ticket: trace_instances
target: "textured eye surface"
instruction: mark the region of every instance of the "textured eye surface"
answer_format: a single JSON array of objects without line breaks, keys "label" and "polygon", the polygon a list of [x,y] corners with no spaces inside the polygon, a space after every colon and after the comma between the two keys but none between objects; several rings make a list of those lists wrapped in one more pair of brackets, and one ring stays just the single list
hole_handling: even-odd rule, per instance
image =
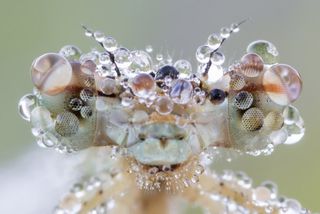
[{"label": "textured eye surface", "polygon": [[256,108],[250,108],[243,114],[242,119],[242,125],[246,131],[254,131],[258,130],[263,127],[264,117],[263,113],[260,109]]}]

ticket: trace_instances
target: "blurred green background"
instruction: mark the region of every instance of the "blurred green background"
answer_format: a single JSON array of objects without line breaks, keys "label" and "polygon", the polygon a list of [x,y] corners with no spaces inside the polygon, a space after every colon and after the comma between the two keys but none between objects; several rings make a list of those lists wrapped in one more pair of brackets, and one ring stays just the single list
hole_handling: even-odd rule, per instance
[{"label": "blurred green background", "polygon": [[[80,24],[87,24],[92,28],[100,30],[115,37],[121,44],[130,49],[138,48],[144,49],[146,45],[152,44],[155,52],[170,53],[174,59],[183,58],[188,59],[194,62],[194,54],[197,47],[205,42],[209,33],[216,32],[222,27],[249,17],[249,22],[242,26],[241,31],[235,35],[224,45],[223,50],[227,58],[226,64],[240,58],[249,42],[258,39],[265,39],[274,43],[280,53],[280,60],[298,69],[301,73],[304,83],[304,89],[300,100],[294,103],[300,110],[305,120],[306,128],[306,135],[301,143],[290,146],[280,146],[271,156],[263,157],[239,157],[231,163],[220,161],[217,168],[230,168],[244,171],[253,178],[256,185],[266,179],[275,181],[279,186],[281,194],[296,198],[306,207],[315,211],[320,209],[320,171],[319,167],[320,159],[320,143],[318,139],[320,134],[319,122],[320,96],[320,72],[318,67],[320,43],[320,1],[277,0],[261,1],[245,1],[189,0],[180,1],[120,0],[64,1],[60,0],[50,1],[37,0],[29,1],[17,1],[1,0],[0,13],[0,48],[1,76],[0,81],[1,96],[0,127],[1,138],[0,143],[0,171],[14,162],[31,150],[40,148],[34,147],[34,139],[31,134],[28,124],[17,115],[17,103],[20,97],[32,90],[29,68],[33,59],[43,53],[57,51],[65,44],[74,44],[78,46],[85,52],[96,45],[84,36]],[[12,167],[11,171],[21,170],[19,174],[24,175],[23,169]]]}]

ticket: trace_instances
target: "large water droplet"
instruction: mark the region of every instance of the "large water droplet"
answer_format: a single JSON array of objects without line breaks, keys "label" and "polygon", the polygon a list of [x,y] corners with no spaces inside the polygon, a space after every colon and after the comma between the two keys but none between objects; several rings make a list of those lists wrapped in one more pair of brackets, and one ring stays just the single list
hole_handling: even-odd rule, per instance
[{"label": "large water droplet", "polygon": [[288,65],[282,64],[276,64],[270,68],[264,73],[263,80],[263,85],[264,89],[272,101],[280,105],[287,105],[295,101],[299,96],[301,92],[302,88],[302,82],[299,73],[295,69]]},{"label": "large water droplet", "polygon": [[186,77],[191,74],[192,70],[192,66],[190,62],[186,60],[185,60],[181,59],[183,60],[179,60],[175,62],[174,66],[177,70],[179,73],[181,77]]},{"label": "large water droplet", "polygon": [[259,40],[253,42],[248,45],[247,50],[248,53],[254,53],[260,56],[266,64],[273,64],[277,63],[279,54],[275,46],[271,43],[267,41],[263,40]]},{"label": "large water droplet", "polygon": [[58,54],[52,53],[47,53],[35,59],[32,65],[31,70],[32,76],[32,80],[34,84],[39,91],[48,95],[55,95],[63,92],[68,85],[72,78],[72,69],[71,65],[66,58]]},{"label": "large water droplet", "polygon": [[151,96],[154,92],[155,88],[156,87],[155,82],[152,76],[146,73],[140,73],[134,77],[130,83],[130,86],[134,94],[139,97],[143,98],[147,98]]}]

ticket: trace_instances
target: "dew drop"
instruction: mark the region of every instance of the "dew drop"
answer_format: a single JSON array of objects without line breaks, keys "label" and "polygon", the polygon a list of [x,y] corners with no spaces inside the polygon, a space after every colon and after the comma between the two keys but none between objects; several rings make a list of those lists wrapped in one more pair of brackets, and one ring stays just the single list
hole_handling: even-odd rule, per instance
[{"label": "dew drop", "polygon": [[155,89],[155,82],[152,76],[146,73],[140,73],[135,76],[130,83],[130,86],[134,94],[139,97],[143,98],[147,98],[153,94]]},{"label": "dew drop", "polygon": [[230,37],[230,32],[231,32],[229,28],[223,27],[225,28],[221,28],[220,32],[220,36],[225,39]]},{"label": "dew drop", "polygon": [[112,37],[105,37],[102,43],[104,48],[108,51],[111,52],[115,51],[117,49],[118,45],[117,41]]},{"label": "dew drop", "polygon": [[147,53],[152,53],[153,51],[153,47],[151,45],[147,45],[145,49]]},{"label": "dew drop", "polygon": [[142,51],[138,50],[139,51],[133,51],[131,52],[132,62],[130,66],[130,69],[134,72],[150,72],[152,68],[152,62],[151,58],[147,52]]},{"label": "dew drop", "polygon": [[257,40],[259,41],[255,41],[249,44],[247,48],[247,53],[254,53],[260,56],[266,64],[273,64],[277,63],[278,59],[278,52],[275,46],[271,43],[267,41],[263,40]]},{"label": "dew drop", "polygon": [[37,99],[36,101],[36,96],[32,94],[25,94],[20,100],[18,106],[18,112],[19,114],[24,120],[29,121],[30,121],[30,118],[32,110],[36,107]]},{"label": "dew drop", "polygon": [[174,66],[182,77],[186,77],[191,74],[192,70],[192,66],[190,62],[186,60],[182,60],[184,59],[180,60],[179,60],[175,62]]},{"label": "dew drop", "polygon": [[110,78],[102,78],[97,80],[97,86],[100,91],[107,95],[110,95],[115,93],[116,87],[116,81],[114,79]]},{"label": "dew drop", "polygon": [[114,51],[114,53],[115,61],[119,68],[126,68],[130,66],[131,62],[131,54],[129,50],[125,48],[118,48],[118,49]]},{"label": "dew drop", "polygon": [[156,101],[155,103],[155,107],[158,113],[164,115],[170,114],[172,112],[174,104],[170,98],[166,96],[160,96]]},{"label": "dew drop", "polygon": [[191,99],[193,88],[192,84],[188,81],[183,79],[179,79],[175,81],[170,92],[170,97],[171,97],[173,102],[180,104],[187,104]]},{"label": "dew drop", "polygon": [[102,43],[104,41],[105,37],[104,33],[100,32],[101,31],[95,31],[93,34],[94,37],[97,42]]},{"label": "dew drop", "polygon": [[60,51],[59,50],[59,54],[60,54],[70,61],[75,61],[79,60],[79,59],[81,55],[81,51],[77,46],[71,45],[67,45],[63,47],[62,47]]},{"label": "dew drop", "polygon": [[225,60],[225,56],[221,53],[219,52],[214,52],[211,57],[211,62],[215,65],[221,65],[223,64]]},{"label": "dew drop", "polygon": [[208,46],[213,50],[214,50],[218,49],[221,45],[222,39],[220,35],[216,34],[211,34],[208,38]]},{"label": "dew drop", "polygon": [[58,54],[52,53],[48,53],[41,56],[34,60],[32,64],[31,70],[32,76],[32,80],[34,84],[39,91],[48,95],[55,95],[63,92],[68,85],[72,78],[72,69],[71,65],[66,58]]},{"label": "dew drop", "polygon": [[212,50],[209,46],[205,45],[201,46],[197,49],[196,54],[196,59],[197,59],[199,63],[208,63],[210,59],[210,55],[212,51]]}]

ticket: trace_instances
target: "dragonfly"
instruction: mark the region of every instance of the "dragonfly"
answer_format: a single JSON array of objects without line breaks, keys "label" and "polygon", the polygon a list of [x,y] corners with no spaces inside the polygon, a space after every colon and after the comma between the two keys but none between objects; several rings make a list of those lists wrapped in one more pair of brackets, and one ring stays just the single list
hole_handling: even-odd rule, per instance
[{"label": "dragonfly", "polygon": [[100,46],[84,54],[77,46],[71,45],[63,46],[58,53],[50,52],[37,57],[31,65],[31,78],[34,85],[34,91],[22,97],[19,103],[19,112],[22,118],[30,122],[32,132],[40,146],[64,153],[78,153],[88,151],[90,159],[95,159],[97,165],[106,165],[100,172],[78,182],[54,209],[54,213],[64,214],[77,213],[183,213],[187,207],[196,206],[204,213],[309,213],[296,200],[278,196],[275,183],[266,182],[254,188],[250,178],[243,173],[227,171],[219,174],[210,169],[210,162],[220,150],[234,151],[251,155],[269,155],[279,144],[292,144],[300,141],[305,131],[303,120],[299,112],[292,104],[300,95],[302,88],[301,76],[296,69],[289,65],[278,62],[278,51],[270,41],[260,40],[251,42],[241,58],[228,66],[224,66],[226,57],[221,51],[222,44],[233,34],[237,32],[243,21],[221,29],[220,33],[212,33],[205,44],[198,47],[195,53],[197,64],[195,69],[188,60],[182,59],[175,61],[169,56],[154,54],[151,46],[147,46],[145,50],[130,50],[122,46],[112,37],[83,26],[86,36],[96,41]]}]

